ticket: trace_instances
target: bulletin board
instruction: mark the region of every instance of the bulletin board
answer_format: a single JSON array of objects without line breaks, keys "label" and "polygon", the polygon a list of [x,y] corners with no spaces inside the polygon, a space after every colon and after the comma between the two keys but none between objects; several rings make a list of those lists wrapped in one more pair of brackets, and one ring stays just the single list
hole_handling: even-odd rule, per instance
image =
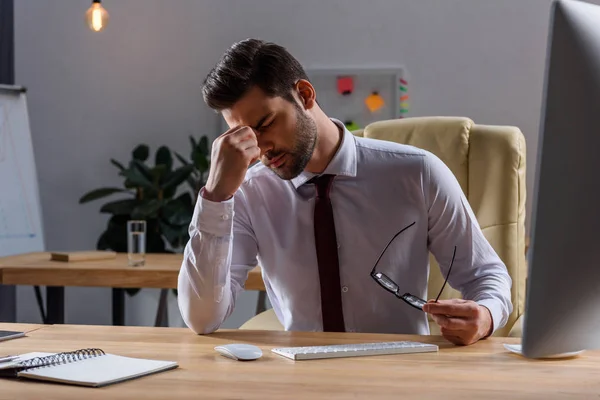
[{"label": "bulletin board", "polygon": [[[404,118],[408,116],[410,110],[409,93],[409,84],[406,71],[404,67],[374,68],[315,68],[306,70],[309,79],[317,91],[317,101],[319,105],[328,116],[342,121],[350,131],[363,128],[373,122],[383,120]],[[220,114],[219,135],[228,130],[228,126]]]},{"label": "bulletin board", "polygon": [[383,120],[403,118],[408,116],[409,110],[408,78],[405,69],[401,67],[395,68],[365,68],[355,69],[349,68],[327,69],[313,69],[307,70],[307,74],[317,93],[317,101],[319,105],[329,117],[338,119],[345,123],[349,130],[361,129],[373,122]]}]

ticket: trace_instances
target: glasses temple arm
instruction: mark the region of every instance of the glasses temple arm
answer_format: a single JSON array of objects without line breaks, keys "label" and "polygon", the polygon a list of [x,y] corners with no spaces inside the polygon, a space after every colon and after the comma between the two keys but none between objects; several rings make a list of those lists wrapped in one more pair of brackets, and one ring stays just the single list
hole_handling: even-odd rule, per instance
[{"label": "glasses temple arm", "polygon": [[449,277],[454,261],[456,253],[456,247],[455,245],[453,255],[449,270],[448,271],[445,281],[437,297],[436,298],[435,302],[438,302],[439,298],[441,295],[445,287]]},{"label": "glasses temple arm", "polygon": [[388,243],[380,254],[371,272],[372,275],[375,270],[375,268],[385,252],[389,246],[393,241],[396,237],[406,230],[412,226],[417,222],[415,221],[401,230],[393,236],[391,240]]}]

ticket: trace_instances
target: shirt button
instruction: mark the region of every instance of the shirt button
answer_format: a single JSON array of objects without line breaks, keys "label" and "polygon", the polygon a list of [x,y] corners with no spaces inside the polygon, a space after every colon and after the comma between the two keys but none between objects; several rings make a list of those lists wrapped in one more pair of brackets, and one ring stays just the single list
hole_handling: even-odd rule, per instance
[{"label": "shirt button", "polygon": [[341,247],[340,243],[339,245],[338,243],[337,248],[340,249]]},{"label": "shirt button", "polygon": [[344,292],[344,293],[348,292],[348,288],[347,286],[343,286],[342,288],[342,292]]},{"label": "shirt button", "polygon": [[229,219],[229,215],[225,214],[221,216],[222,220],[227,220]]}]

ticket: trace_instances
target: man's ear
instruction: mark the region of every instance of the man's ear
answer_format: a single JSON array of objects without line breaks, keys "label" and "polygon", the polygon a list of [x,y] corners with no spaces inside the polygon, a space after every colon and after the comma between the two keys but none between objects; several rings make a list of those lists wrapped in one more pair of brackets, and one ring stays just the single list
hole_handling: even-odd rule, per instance
[{"label": "man's ear", "polygon": [[316,93],[315,89],[312,84],[308,81],[304,79],[300,79],[295,86],[301,103],[306,110],[312,109],[316,103]]}]

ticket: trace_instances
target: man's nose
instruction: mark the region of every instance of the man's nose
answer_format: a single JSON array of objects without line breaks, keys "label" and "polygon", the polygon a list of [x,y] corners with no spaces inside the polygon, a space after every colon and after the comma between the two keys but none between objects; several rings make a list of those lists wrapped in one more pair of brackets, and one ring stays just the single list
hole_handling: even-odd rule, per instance
[{"label": "man's nose", "polygon": [[273,150],[273,147],[272,142],[265,140],[261,138],[257,138],[258,146],[260,150],[261,156],[263,156],[267,154]]}]

